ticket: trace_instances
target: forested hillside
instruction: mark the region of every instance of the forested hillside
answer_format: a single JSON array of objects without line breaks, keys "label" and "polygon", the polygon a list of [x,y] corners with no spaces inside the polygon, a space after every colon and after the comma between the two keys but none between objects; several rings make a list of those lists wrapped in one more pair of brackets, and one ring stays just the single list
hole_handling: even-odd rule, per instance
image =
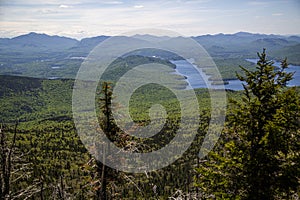
[{"label": "forested hillside", "polygon": [[[260,56],[256,72],[242,68],[244,75],[237,78],[246,81],[245,91],[227,91],[227,97],[230,102],[227,113],[226,123],[220,139],[212,152],[200,159],[198,155],[210,120],[211,103],[210,94],[207,89],[195,89],[199,104],[201,122],[198,126],[197,134],[188,150],[170,166],[155,171],[136,174],[122,172],[105,166],[90,155],[79,139],[72,117],[72,92],[74,80],[70,79],[51,80],[4,75],[0,76],[0,130],[1,160],[0,193],[1,199],[169,199],[299,199],[299,164],[300,132],[299,121],[300,117],[299,88],[287,88],[286,83],[292,78],[292,74],[283,72],[288,63],[283,62],[281,70],[277,70],[266,58],[265,51]],[[179,126],[180,110],[176,96],[163,87],[153,84],[137,89],[131,99],[131,112],[135,122],[142,124],[149,123],[149,109],[154,103],[163,105],[167,111],[167,121],[161,132],[147,140],[130,136],[119,129],[111,117],[110,102],[114,95],[110,92],[114,83],[101,82],[96,93],[99,122],[103,129],[114,144],[128,151],[149,152],[160,148],[173,139]],[[121,75],[126,72],[127,58],[120,58],[112,67],[105,81],[115,82],[116,74]],[[156,58],[147,58],[140,56],[130,56],[132,64],[129,68],[141,63],[155,62],[167,64],[173,69],[172,63]],[[195,123],[195,119],[185,116],[190,123]]]},{"label": "forested hillside", "polygon": [[[59,78],[75,78],[77,72],[81,64],[88,55],[96,46],[110,37],[108,36],[100,36],[89,38],[84,38],[79,41],[71,38],[34,33],[30,33],[9,39],[5,38],[0,39],[0,74],[5,75],[13,75],[52,79]],[[285,36],[277,35],[255,34],[243,32],[234,34],[222,34],[197,36],[192,38],[205,48],[205,49],[214,60],[224,80],[225,79],[236,79],[235,72],[241,72],[238,67],[240,65],[254,69],[253,65],[244,59],[256,58],[256,53],[263,48],[267,48],[269,53],[270,58],[280,61],[287,57],[291,64],[300,65],[299,47],[300,36]],[[169,60],[179,59],[181,57],[168,52],[157,50],[142,49],[137,51],[128,53],[128,55],[139,55],[149,57],[156,57]],[[162,37],[147,35],[135,35],[127,39],[147,42],[172,41],[172,37]],[[118,36],[123,39],[126,36]]]}]

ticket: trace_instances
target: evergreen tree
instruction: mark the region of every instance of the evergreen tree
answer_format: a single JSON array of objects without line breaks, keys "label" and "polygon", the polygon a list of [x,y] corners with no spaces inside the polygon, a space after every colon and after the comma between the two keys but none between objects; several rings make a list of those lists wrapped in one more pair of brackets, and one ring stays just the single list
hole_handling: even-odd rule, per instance
[{"label": "evergreen tree", "polygon": [[[106,146],[102,144],[103,156],[103,163],[97,160],[92,159],[96,166],[96,175],[98,186],[96,190],[96,199],[107,200],[105,199],[110,199],[114,198],[116,194],[113,194],[116,188],[112,188],[112,185],[116,185],[115,182],[120,181],[120,172],[105,165],[106,159],[110,159],[110,161],[114,161],[121,158],[108,156],[110,152],[110,144]],[[111,142],[117,145],[122,146],[124,142],[122,139],[123,134],[116,125],[112,116],[112,91],[110,84],[107,82],[103,82],[102,89],[100,93],[99,104],[101,112],[100,117],[100,125],[102,129]],[[100,142],[102,141],[97,141]]]},{"label": "evergreen tree", "polygon": [[[272,61],[267,61],[265,48],[262,53],[258,55],[259,59],[257,63],[257,67],[255,71],[249,71],[242,67],[245,76],[237,75],[240,80],[245,82],[243,96],[241,101],[231,101],[233,106],[231,113],[228,117],[228,123],[223,135],[222,144],[217,148],[218,152],[213,152],[204,165],[198,169],[200,176],[198,180],[198,185],[208,190],[216,196],[222,197],[249,199],[253,200],[258,199],[272,199],[289,198],[298,192],[299,188],[300,168],[299,170],[300,128],[300,108],[299,97],[296,92],[296,88],[290,88],[286,87],[287,83],[292,79],[293,74],[284,71],[288,66],[286,58],[281,64],[279,69],[275,68]],[[218,182],[218,188],[214,187],[212,184]],[[209,190],[212,185],[215,190]]]}]

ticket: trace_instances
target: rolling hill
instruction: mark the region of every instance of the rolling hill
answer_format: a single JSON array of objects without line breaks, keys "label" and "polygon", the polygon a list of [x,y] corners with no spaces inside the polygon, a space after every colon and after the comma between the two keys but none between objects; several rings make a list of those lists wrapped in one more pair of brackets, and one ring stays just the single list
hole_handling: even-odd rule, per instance
[{"label": "rolling hill", "polygon": [[[109,36],[100,36],[88,38],[84,38],[80,41],[70,38],[58,36],[50,36],[45,34],[33,33],[27,34],[12,38],[0,38],[0,74],[24,76],[43,78],[74,78],[82,62],[92,49],[100,43],[109,38]],[[206,35],[191,37],[204,47],[215,61],[220,70],[222,75],[227,79],[233,79],[240,63],[247,58],[256,58],[256,52],[263,50],[261,48],[266,48],[270,59],[281,59],[284,57],[288,57],[289,62],[293,64],[300,64],[299,48],[300,40],[300,36],[291,36],[255,34],[244,32],[240,32],[233,34],[226,34]],[[140,55],[148,57],[158,57],[164,59],[178,59],[179,57],[163,51],[150,49],[146,49],[129,53],[128,55]],[[136,40],[143,41],[146,45],[148,41],[167,42],[172,42],[172,38],[166,36],[162,37],[147,35],[136,35],[129,40]],[[124,35],[119,38],[124,38]]]}]

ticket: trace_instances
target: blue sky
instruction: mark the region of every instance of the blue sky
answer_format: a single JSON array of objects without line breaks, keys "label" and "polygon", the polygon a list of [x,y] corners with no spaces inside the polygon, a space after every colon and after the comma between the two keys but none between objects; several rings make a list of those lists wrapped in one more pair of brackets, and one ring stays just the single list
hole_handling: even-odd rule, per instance
[{"label": "blue sky", "polygon": [[30,32],[35,32],[72,37],[77,39],[99,35],[118,35],[124,32],[147,28],[166,29],[174,31],[186,36],[193,36],[206,34],[227,33],[232,33],[243,31],[256,33],[279,34],[300,34],[300,1],[298,0],[193,0],[101,0],[49,0],[45,1],[39,0],[0,0],[0,37],[11,37]]}]

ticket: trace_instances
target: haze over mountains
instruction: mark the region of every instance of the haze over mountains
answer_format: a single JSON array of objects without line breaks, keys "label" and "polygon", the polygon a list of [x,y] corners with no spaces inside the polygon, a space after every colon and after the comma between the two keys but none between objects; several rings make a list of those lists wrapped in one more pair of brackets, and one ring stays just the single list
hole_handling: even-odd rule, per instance
[{"label": "haze over mountains", "polygon": [[[84,38],[79,41],[75,39],[66,37],[58,36],[51,36],[49,35],[32,32],[27,34],[18,36],[10,39],[6,38],[0,38],[0,50],[2,51],[7,48],[8,49],[14,49],[14,51],[23,51],[27,49],[39,51],[48,51],[67,50],[78,49],[82,48],[89,49],[94,48],[98,44],[111,36],[99,36],[88,38]],[[216,50],[223,50],[227,48],[238,47],[258,48],[263,47],[268,48],[272,48],[272,50],[279,49],[283,47],[293,46],[300,43],[300,37],[298,36],[269,35],[263,34],[255,34],[244,32],[240,32],[233,34],[222,34],[222,33],[214,35],[204,35],[191,37],[205,47]],[[167,40],[171,37],[163,37],[148,35],[135,35],[134,38],[148,41],[152,41]]]},{"label": "haze over mountains", "polygon": [[[88,38],[84,38],[79,41],[71,38],[58,36],[53,36],[31,32],[31,33],[12,38],[0,38],[0,74],[4,74],[39,77],[45,78],[58,77],[74,78],[79,67],[83,59],[97,45],[111,36],[100,36]],[[227,34],[205,35],[191,37],[204,47],[215,61],[222,74],[228,73],[227,71],[232,71],[234,67],[238,68],[239,64],[244,65],[243,61],[247,58],[256,58],[256,52],[260,52],[265,47],[271,59],[280,60],[287,56],[289,63],[300,65],[300,36],[294,36],[273,35],[259,34],[255,34],[244,32],[239,32],[234,34]],[[150,41],[160,42],[158,41],[171,42],[172,38],[165,36],[162,37],[150,35],[136,35],[130,40],[142,40],[146,43]],[[135,54],[142,56],[155,56],[164,59],[172,59],[172,56],[161,51],[139,51]],[[232,78],[232,76],[225,76],[225,78]],[[121,38],[126,36],[117,36]]]}]

